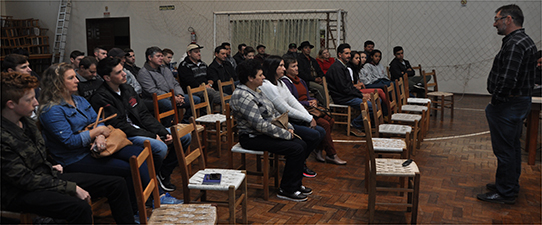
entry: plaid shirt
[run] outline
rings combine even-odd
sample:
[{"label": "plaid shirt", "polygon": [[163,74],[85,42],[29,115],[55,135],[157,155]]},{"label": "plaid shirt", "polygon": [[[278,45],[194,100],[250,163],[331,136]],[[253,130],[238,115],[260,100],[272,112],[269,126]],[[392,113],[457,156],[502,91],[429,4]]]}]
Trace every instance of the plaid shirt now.
[{"label": "plaid shirt", "polygon": [[534,84],[536,65],[535,53],[537,52],[536,46],[532,39],[526,34],[523,28],[512,32],[503,38],[501,49],[495,58],[492,68],[487,81],[487,91],[492,94],[494,98],[506,101],[506,98],[512,96],[531,96]]},{"label": "plaid shirt", "polygon": [[[263,95],[259,89],[255,92],[246,86],[241,84],[235,90],[232,95],[231,102],[231,106],[234,118],[238,121],[237,126],[240,134],[267,135],[275,138],[279,138],[289,140],[293,138],[292,134],[286,130],[272,124],[271,123],[272,120],[280,115],[271,102]],[[292,124],[288,124],[289,129],[293,129]]]}]

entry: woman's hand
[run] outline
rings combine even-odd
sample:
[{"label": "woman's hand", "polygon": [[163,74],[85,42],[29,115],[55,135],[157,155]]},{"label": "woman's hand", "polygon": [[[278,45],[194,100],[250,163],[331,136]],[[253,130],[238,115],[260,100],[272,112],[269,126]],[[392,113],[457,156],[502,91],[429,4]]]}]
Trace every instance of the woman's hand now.
[{"label": "woman's hand", "polygon": [[313,118],[310,123],[310,128],[313,128],[317,126],[316,120]]},{"label": "woman's hand", "polygon": [[88,192],[81,188],[82,187],[76,186],[76,197],[82,200],[83,200],[87,201],[90,205],[91,201],[91,197]]},{"label": "woman's hand", "polygon": [[313,107],[317,107],[317,100],[315,99],[311,100],[308,100],[310,106]]},{"label": "woman's hand", "polygon": [[52,168],[60,172],[61,173],[63,173],[63,167],[59,164],[55,165],[53,165]]},{"label": "woman's hand", "polygon": [[102,152],[102,151],[106,150],[107,146],[106,145],[106,140],[104,136],[102,135],[100,135],[96,137],[94,142],[92,146],[91,145],[91,149],[97,148],[98,152]]}]

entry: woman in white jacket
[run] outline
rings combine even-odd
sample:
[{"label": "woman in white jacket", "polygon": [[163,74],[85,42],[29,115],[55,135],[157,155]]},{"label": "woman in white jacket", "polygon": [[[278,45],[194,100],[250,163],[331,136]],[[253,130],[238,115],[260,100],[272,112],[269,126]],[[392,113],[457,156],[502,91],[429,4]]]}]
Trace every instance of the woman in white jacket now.
[{"label": "woman in white jacket", "polygon": [[[289,121],[294,127],[295,133],[301,137],[306,142],[309,154],[306,157],[310,156],[310,152],[314,151],[325,135],[325,131],[323,127],[317,126],[316,121],[291,93],[285,85],[280,79],[283,76],[285,71],[284,62],[280,56],[270,56],[265,59],[263,65],[263,72],[266,78],[260,88],[265,96],[269,99],[280,113],[288,112]],[[317,173],[310,169],[305,165],[303,175],[306,177],[315,177]]]}]

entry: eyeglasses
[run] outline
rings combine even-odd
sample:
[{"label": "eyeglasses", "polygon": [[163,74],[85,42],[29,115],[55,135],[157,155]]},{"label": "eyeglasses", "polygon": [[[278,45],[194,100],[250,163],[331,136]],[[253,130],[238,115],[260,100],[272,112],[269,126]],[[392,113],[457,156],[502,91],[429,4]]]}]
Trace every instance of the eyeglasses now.
[{"label": "eyeglasses", "polygon": [[494,17],[494,22],[498,22],[497,21],[508,17],[506,16],[501,16],[503,17],[495,18]]}]

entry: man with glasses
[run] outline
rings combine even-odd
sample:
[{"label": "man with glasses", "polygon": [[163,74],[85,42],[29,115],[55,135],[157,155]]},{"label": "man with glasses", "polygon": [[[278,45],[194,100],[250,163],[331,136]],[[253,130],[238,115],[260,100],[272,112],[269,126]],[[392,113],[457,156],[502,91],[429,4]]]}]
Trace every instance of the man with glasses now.
[{"label": "man with glasses", "polygon": [[478,194],[477,198],[483,201],[498,203],[514,204],[520,188],[519,179],[521,172],[521,146],[520,139],[524,120],[530,110],[532,90],[533,90],[536,65],[535,54],[537,50],[534,42],[526,33],[522,26],[524,18],[522,11],[516,4],[502,6],[497,9],[493,26],[497,28],[497,33],[504,36],[500,50],[496,56],[487,81],[487,90],[492,96],[490,104],[485,109],[490,131],[493,151],[498,160],[495,183],[486,184],[489,193]]}]

